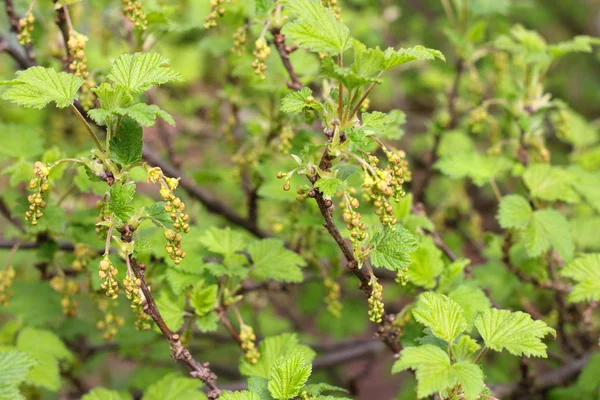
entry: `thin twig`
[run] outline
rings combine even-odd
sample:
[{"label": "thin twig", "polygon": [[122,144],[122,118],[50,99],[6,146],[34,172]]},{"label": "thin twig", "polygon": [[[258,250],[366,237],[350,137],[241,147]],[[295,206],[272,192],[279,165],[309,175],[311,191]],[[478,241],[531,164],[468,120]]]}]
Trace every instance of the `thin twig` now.
[{"label": "thin twig", "polygon": [[104,150],[98,138],[93,131],[91,127],[76,106],[72,104],[71,108],[75,114],[85,127],[87,131],[95,143],[96,147],[102,152],[104,152]]},{"label": "thin twig", "polygon": [[[10,27],[12,32],[17,35],[20,33],[20,17],[16,12],[14,7],[13,0],[4,0],[5,4],[5,11],[9,20]],[[36,64],[35,55],[32,44],[28,43],[23,46],[26,56],[26,63],[19,63],[22,67],[27,68]]]}]

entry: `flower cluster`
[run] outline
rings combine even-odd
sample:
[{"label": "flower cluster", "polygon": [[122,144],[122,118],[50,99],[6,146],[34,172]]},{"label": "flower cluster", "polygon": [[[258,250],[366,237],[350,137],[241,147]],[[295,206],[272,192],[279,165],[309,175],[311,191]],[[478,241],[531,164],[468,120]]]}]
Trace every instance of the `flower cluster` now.
[{"label": "flower cluster", "polygon": [[100,310],[104,313],[104,318],[96,323],[96,327],[103,332],[103,338],[108,341],[113,340],[117,333],[120,327],[124,325],[125,322],[123,318],[116,314],[116,310],[109,303],[105,301],[100,301],[99,306]]},{"label": "flower cluster", "polygon": [[232,53],[238,56],[242,56],[245,52],[245,46],[247,42],[247,35],[245,26],[241,26],[234,32],[233,37],[233,45],[231,49]]},{"label": "flower cluster", "polygon": [[321,4],[325,7],[329,9],[331,12],[335,14],[338,20],[341,20],[341,7],[338,6],[338,0],[321,0]]},{"label": "flower cluster", "polygon": [[240,345],[242,349],[245,353],[246,360],[251,364],[256,364],[256,363],[260,357],[260,354],[257,349],[255,345],[256,337],[252,327],[244,324],[242,324],[241,327],[240,335],[239,335],[241,343]]},{"label": "flower cluster", "polygon": [[124,14],[127,19],[134,24],[136,28],[145,31],[147,28],[147,18],[145,13],[143,10],[141,2],[138,0],[121,0],[122,8]]},{"label": "flower cluster", "polygon": [[83,107],[89,109],[93,107],[94,94],[91,90],[95,83],[89,79],[89,73],[87,69],[87,59],[85,54],[86,42],[88,41],[88,37],[79,33],[72,29],[69,34],[68,49],[70,60],[69,69],[75,75],[84,79],[81,89],[80,100]]},{"label": "flower cluster", "polygon": [[355,253],[355,254],[360,252],[360,243],[366,239],[368,235],[366,231],[366,225],[361,220],[361,215],[356,210],[360,204],[358,200],[347,193],[344,193],[344,201],[342,201],[341,206],[344,210],[342,215],[347,228],[350,232],[351,239]]},{"label": "flower cluster", "polygon": [[75,258],[71,264],[71,266],[74,270],[79,272],[82,271],[97,254],[96,252],[90,249],[89,245],[82,243],[78,243],[75,245],[74,254]]},{"label": "flower cluster", "polygon": [[340,285],[336,281],[329,277],[324,278],[324,285],[326,292],[325,302],[328,310],[334,317],[339,318],[343,307],[339,299],[341,294]]},{"label": "flower cluster", "polygon": [[111,262],[108,254],[105,254],[99,265],[99,270],[98,275],[104,282],[101,283],[101,288],[105,291],[107,296],[116,299],[118,296],[117,292],[118,290],[118,281],[114,278],[118,275],[118,271]]},{"label": "flower cluster", "polygon": [[136,317],[135,325],[137,329],[141,331],[148,330],[152,327],[150,322],[151,318],[144,310],[145,302],[140,286],[141,286],[141,281],[137,278],[127,275],[122,282],[125,289],[127,298],[131,303],[131,307]]},{"label": "flower cluster", "polygon": [[278,172],[277,177],[279,179],[284,179],[285,177],[285,182],[283,186],[283,188],[285,191],[289,191],[291,187],[290,184],[291,178],[291,174],[283,172],[279,171],[281,172]]},{"label": "flower cluster", "polygon": [[80,290],[79,284],[75,281],[67,279],[65,276],[57,275],[51,279],[50,284],[51,288],[53,289],[61,295],[61,306],[64,315],[68,317],[75,317],[77,314],[77,310],[79,306],[79,302],[73,298],[75,295],[79,294]]},{"label": "flower cluster", "polygon": [[488,113],[486,107],[477,107],[470,112],[468,122],[471,132],[478,134],[483,132],[485,122],[488,118]]},{"label": "flower cluster", "polygon": [[18,40],[21,45],[26,45],[31,43],[32,39],[31,32],[33,31],[34,27],[35,18],[32,11],[28,11],[24,17],[19,20],[19,32],[17,36]]},{"label": "flower cluster", "polygon": [[16,274],[14,269],[11,265],[3,269],[5,270],[0,271],[0,306],[5,306],[9,304],[12,293],[10,290],[11,286]]},{"label": "flower cluster", "polygon": [[223,6],[226,0],[210,0],[211,9],[209,15],[205,17],[204,29],[208,30],[212,28],[217,26],[217,19],[225,14],[225,9]]},{"label": "flower cluster", "polygon": [[34,174],[37,176],[31,180],[29,184],[29,188],[36,191],[36,192],[28,196],[29,206],[29,210],[25,213],[27,221],[33,225],[37,225],[38,221],[43,215],[42,209],[47,205],[44,199],[44,194],[50,189],[48,178],[50,170],[44,163],[38,161],[34,165]]},{"label": "flower cluster", "polygon": [[253,55],[256,57],[252,64],[255,74],[264,80],[266,77],[265,73],[267,66],[265,62],[271,51],[270,47],[268,46],[267,42],[262,35],[255,43],[255,49]]},{"label": "flower cluster", "polygon": [[370,297],[368,299],[369,310],[368,313],[369,318],[372,322],[381,323],[384,312],[383,293],[383,289],[382,285],[378,283],[376,279],[373,277],[369,284],[372,288],[372,292]]},{"label": "flower cluster", "polygon": [[294,133],[290,125],[284,125],[281,130],[279,136],[279,140],[278,151],[283,154],[289,154],[292,147],[291,142],[294,136]]},{"label": "flower cluster", "polygon": [[163,173],[161,169],[157,167],[153,168],[146,166],[148,175],[147,176],[149,182],[154,183],[161,183],[160,194],[165,203],[164,210],[168,212],[173,223],[173,230],[169,229],[165,229],[165,237],[168,242],[165,248],[170,257],[176,264],[180,263],[186,254],[181,248],[182,237],[180,232],[187,233],[191,230],[188,222],[189,215],[185,213],[185,205],[183,201],[173,193],[179,184],[179,179],[166,177]]}]

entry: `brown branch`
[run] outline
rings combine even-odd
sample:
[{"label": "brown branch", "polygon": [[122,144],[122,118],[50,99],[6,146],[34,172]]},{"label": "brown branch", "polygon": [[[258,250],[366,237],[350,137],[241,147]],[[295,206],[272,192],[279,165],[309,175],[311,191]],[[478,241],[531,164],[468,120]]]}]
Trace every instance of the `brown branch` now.
[{"label": "brown branch", "polygon": [[[127,255],[134,274],[140,281],[140,288],[144,296],[144,311],[151,317],[162,333],[169,342],[173,358],[187,365],[190,370],[190,375],[202,381],[207,386],[208,390],[207,397],[210,399],[216,399],[220,397],[221,392],[216,383],[217,376],[211,370],[208,363],[201,363],[194,359],[188,349],[183,346],[179,334],[172,332],[163,319],[147,284],[145,280],[145,265],[140,263],[131,255]],[[131,242],[132,238],[133,230],[130,226],[126,225],[121,236],[121,240],[125,242]]]},{"label": "brown branch", "polygon": [[35,65],[35,63],[28,60],[26,56],[23,56],[19,50],[10,44],[6,38],[0,33],[0,53],[4,52],[14,59],[18,65],[20,69],[26,69],[30,67]]},{"label": "brown branch", "polygon": [[160,167],[168,176],[177,177],[181,177],[180,186],[192,197],[200,201],[209,212],[220,215],[230,222],[243,228],[260,238],[271,237],[270,233],[257,227],[249,219],[245,218],[215,197],[212,193],[196,185],[193,180],[186,176],[178,169],[166,162],[159,156],[144,146],[143,154],[143,158],[153,166]]},{"label": "brown branch", "polygon": [[290,82],[287,83],[287,85],[290,89],[299,90],[303,87],[297,74],[290,61],[290,55],[295,49],[285,45],[285,35],[282,34],[280,29],[281,28],[277,27],[270,30],[274,38],[273,42],[278,52],[284,66],[290,78]]},{"label": "brown branch", "polygon": [[[19,23],[21,19],[14,9],[14,5],[13,0],[4,0],[5,6],[5,11],[8,17],[11,30],[15,35],[19,34],[21,29]],[[36,64],[35,59],[35,54],[31,43],[29,43],[23,46],[25,52],[26,57],[24,63],[18,62],[22,68],[27,68]],[[15,57],[11,53],[11,56]]]},{"label": "brown branch", "polygon": [[61,6],[60,0],[53,0],[54,6],[56,8],[55,15],[55,22],[61,33],[63,40],[65,48],[65,56],[63,59],[63,69],[66,70],[71,61],[70,58],[68,44],[70,36],[70,30],[68,25],[67,12],[66,6]]}]

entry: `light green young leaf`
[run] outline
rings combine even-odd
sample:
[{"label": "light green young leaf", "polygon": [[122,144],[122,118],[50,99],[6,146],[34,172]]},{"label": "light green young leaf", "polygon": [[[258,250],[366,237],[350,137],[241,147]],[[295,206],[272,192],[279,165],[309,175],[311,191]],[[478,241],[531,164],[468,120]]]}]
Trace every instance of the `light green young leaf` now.
[{"label": "light green young leaf", "polygon": [[529,223],[533,211],[528,201],[523,197],[519,195],[508,195],[503,197],[499,207],[498,219],[501,227],[506,229],[509,228],[521,228]]},{"label": "light green young leaf", "polygon": [[0,387],[18,386],[22,382],[25,380],[30,370],[38,362],[31,355],[25,352],[14,350],[9,350],[7,351],[0,351]]},{"label": "light green young leaf", "polygon": [[259,395],[249,391],[245,390],[244,391],[240,391],[232,392],[228,391],[223,393],[219,398],[222,400],[262,400]]},{"label": "light green young leaf", "polygon": [[464,400],[476,400],[479,398],[479,394],[484,390],[484,377],[483,372],[479,366],[470,362],[461,361],[451,366],[454,374],[455,374],[456,380],[461,386],[464,396]]},{"label": "light green young leaf", "polygon": [[16,345],[19,350],[27,352],[40,352],[48,354],[60,360],[72,361],[74,357],[72,353],[58,336],[49,330],[45,330],[28,327],[25,327],[19,334]]},{"label": "light green young leaf", "polygon": [[510,353],[517,356],[525,355],[529,356],[547,358],[546,350],[547,346],[540,340],[548,334],[556,335],[555,330],[547,326],[544,321],[533,321],[530,315],[522,312],[511,312],[507,310],[500,310],[493,308],[484,312],[477,317],[475,321],[475,325],[483,339],[487,347],[496,351],[501,351],[505,349]]},{"label": "light green young leaf", "polygon": [[583,255],[575,259],[560,271],[560,275],[570,278],[576,282],[568,298],[572,302],[588,302],[600,300],[600,253],[592,253]]},{"label": "light green young leaf", "polygon": [[53,69],[36,66],[23,71],[17,71],[15,80],[0,82],[1,85],[7,85],[10,87],[2,94],[4,99],[28,108],[42,108],[51,102],[55,102],[58,108],[65,108],[71,106],[78,97],[77,93],[83,83],[83,79],[72,74],[68,74],[63,72],[57,72]]},{"label": "light green young leaf", "polygon": [[573,177],[572,184],[574,188],[585,200],[591,206],[600,214],[600,175],[596,172],[589,172],[578,166],[570,166],[569,171]]},{"label": "light green young leaf", "polygon": [[303,279],[303,274],[301,268],[306,265],[305,261],[300,255],[285,248],[282,241],[278,239],[270,238],[256,241],[247,248],[253,263],[253,268],[250,274],[256,279],[272,279],[283,282],[301,282]]},{"label": "light green young leaf", "polygon": [[133,214],[134,208],[131,204],[134,198],[136,187],[135,183],[129,182],[125,184],[121,181],[118,181],[113,184],[110,189],[110,208],[117,218],[118,218],[123,222],[127,222]]},{"label": "light green young leaf", "polygon": [[183,323],[183,318],[185,303],[185,297],[182,296],[175,298],[167,293],[167,291],[163,290],[160,292],[159,297],[156,301],[157,306],[165,322],[171,331],[177,331]]},{"label": "light green young leaf", "polygon": [[531,257],[537,257],[553,247],[561,257],[567,261],[573,258],[574,245],[571,227],[565,217],[558,211],[551,209],[536,210],[532,215],[531,220],[525,229],[524,236],[525,245],[528,253]]},{"label": "light green young leaf", "polygon": [[214,284],[203,288],[203,285],[197,285],[194,289],[192,293],[190,298],[190,302],[195,311],[198,316],[202,316],[210,312],[214,309],[217,304],[218,285]]},{"label": "light green young leaf", "polygon": [[559,167],[552,167],[546,164],[532,164],[527,169],[523,177],[525,183],[529,189],[533,197],[543,200],[552,201],[561,200],[570,203],[577,203],[580,199],[576,192],[572,188],[571,183],[574,178],[569,172]]},{"label": "light green young leaf", "polygon": [[156,224],[160,227],[163,227],[159,224],[169,227],[174,223],[170,217],[169,213],[165,210],[164,205],[165,207],[165,202],[157,202],[149,206],[144,207],[145,213],[146,211],[147,216],[152,218],[152,222]]},{"label": "light green young leaf", "polygon": [[350,40],[350,30],[342,23],[326,8],[322,4],[320,0],[286,0],[284,3],[286,8],[296,19],[291,22],[287,22],[283,27],[282,32],[292,43],[296,43],[300,46],[315,52],[326,52],[332,55],[338,54],[349,48],[353,44]]},{"label": "light green young leaf", "polygon": [[411,263],[411,258],[410,254],[416,251],[418,247],[416,240],[412,233],[403,227],[398,226],[395,231],[386,228],[375,234],[372,243],[374,247],[370,254],[371,264],[376,267],[381,267],[395,271],[407,268]]},{"label": "light green young leaf", "polygon": [[444,269],[444,264],[442,260],[442,253],[430,237],[423,237],[420,241],[418,249],[410,254],[411,260],[411,265],[407,273],[410,282],[415,285],[428,289],[433,288],[436,284],[436,277],[440,275]]},{"label": "light green young leaf", "polygon": [[554,45],[550,45],[549,48],[550,53],[553,57],[558,58],[570,53],[579,52],[587,53],[591,53],[593,49],[592,45],[596,45],[600,44],[600,39],[584,35],[579,35],[569,40],[558,43]]},{"label": "light green young leaf", "polygon": [[368,48],[363,44],[356,40],[353,41],[354,53],[354,61],[350,69],[357,75],[365,77],[371,77],[380,73],[384,68],[385,57],[382,51],[378,48]]},{"label": "light green young leaf", "polygon": [[339,191],[343,189],[343,184],[341,180],[337,178],[330,175],[325,175],[315,182],[314,187],[319,189],[324,195],[332,197]]},{"label": "light green young leaf", "polygon": [[448,354],[438,347],[430,344],[426,344],[418,347],[408,347],[402,350],[400,354],[400,359],[395,362],[392,368],[392,373],[398,373],[408,369],[412,369],[416,371],[417,385],[417,398],[423,398],[444,390],[453,386],[455,381]]},{"label": "light green young leaf", "polygon": [[325,77],[334,79],[338,82],[340,82],[346,87],[351,90],[362,86],[366,84],[375,83],[380,83],[383,81],[377,77],[363,76],[356,73],[350,68],[341,67],[334,61],[332,57],[327,57],[322,61],[321,68],[321,72]]},{"label": "light green young leaf", "polygon": [[315,358],[315,352],[308,346],[299,344],[296,334],[285,333],[277,336],[267,337],[259,344],[258,349],[261,356],[256,364],[250,364],[245,359],[241,362],[240,371],[243,375],[260,377],[268,379],[272,367],[277,360],[282,356],[295,354],[299,352],[303,354],[304,359],[308,364]]},{"label": "light green young leaf", "polygon": [[159,85],[174,81],[182,81],[181,75],[168,67],[170,60],[157,53],[136,53],[134,54],[122,54],[112,65],[108,78],[114,82],[116,86],[121,86],[132,94],[142,93],[154,85]]},{"label": "light green young leaf", "polygon": [[491,304],[489,299],[481,289],[471,284],[466,283],[461,285],[449,293],[448,297],[456,302],[460,306],[463,311],[464,316],[467,323],[467,329],[472,328],[475,317],[480,313],[490,308]]},{"label": "light green young leaf", "polygon": [[370,135],[375,135],[379,138],[399,139],[403,136],[404,132],[401,126],[405,124],[406,120],[406,116],[401,110],[393,110],[388,113],[375,112],[369,113],[362,113],[361,116],[363,123],[362,129],[368,137]]},{"label": "light green young leaf", "polygon": [[321,103],[313,98],[311,88],[305,87],[300,90],[293,92],[287,95],[282,99],[282,103],[280,109],[282,112],[291,114],[295,113],[299,113],[308,110],[321,110],[323,107]]},{"label": "light green young leaf", "polygon": [[416,60],[430,60],[439,59],[446,62],[444,55],[438,50],[422,47],[421,45],[406,49],[402,48],[396,51],[392,48],[388,48],[384,53],[384,69],[387,71],[405,63]]},{"label": "light green young leaf", "polygon": [[444,295],[432,292],[427,292],[420,295],[416,308],[412,311],[415,320],[431,329],[433,335],[451,344],[457,336],[468,328],[468,325],[461,307],[453,300]]},{"label": "light green young leaf", "polygon": [[26,382],[37,387],[41,387],[56,393],[60,387],[60,372],[58,359],[47,353],[40,351],[32,351],[28,353],[34,357],[37,362],[29,372]]},{"label": "light green young leaf", "polygon": [[269,375],[268,390],[273,397],[278,400],[287,400],[296,397],[310,376],[312,369],[311,364],[306,362],[302,352],[297,352],[290,357],[282,356],[272,367]]},{"label": "light green young leaf", "polygon": [[486,155],[475,152],[467,152],[465,153],[455,153],[446,155],[436,162],[435,167],[445,175],[455,179],[459,179],[467,177],[471,178],[476,185],[480,187],[490,182],[490,180],[503,174],[510,170],[512,166],[512,162],[506,158]]},{"label": "light green young leaf", "polygon": [[246,247],[246,241],[243,235],[237,231],[233,231],[228,227],[221,229],[214,227],[210,227],[200,239],[200,242],[212,252],[225,256],[230,255],[242,250]]},{"label": "light green young leaf", "polygon": [[129,394],[108,389],[100,387],[97,387],[92,390],[82,397],[81,400],[129,400],[132,398]]},{"label": "light green young leaf", "polygon": [[199,390],[203,385],[200,380],[180,376],[177,374],[169,374],[154,384],[148,387],[145,391],[142,400],[179,400],[183,399],[190,400],[205,400],[206,398],[204,394]]},{"label": "light green young leaf", "polygon": [[117,136],[112,137],[110,142],[111,158],[124,166],[128,166],[140,162],[142,159],[143,141],[143,129],[135,120],[129,117],[126,117],[121,120]]},{"label": "light green young leaf", "polygon": [[453,343],[451,347],[452,351],[453,358],[457,361],[466,361],[470,359],[473,354],[481,348],[477,341],[473,339],[467,335],[462,335],[458,340]]},{"label": "light green young leaf", "polygon": [[316,396],[320,395],[325,392],[338,392],[349,393],[346,389],[325,383],[318,383],[316,384],[308,384],[304,386],[303,391],[306,391],[310,395]]}]

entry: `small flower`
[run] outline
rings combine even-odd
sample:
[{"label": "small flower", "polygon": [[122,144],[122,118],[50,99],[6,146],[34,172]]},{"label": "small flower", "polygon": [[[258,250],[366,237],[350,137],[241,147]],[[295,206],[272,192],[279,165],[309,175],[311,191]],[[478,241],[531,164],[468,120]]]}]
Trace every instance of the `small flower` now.
[{"label": "small flower", "polygon": [[211,9],[209,15],[205,17],[204,29],[208,30],[212,28],[217,26],[217,19],[224,16],[225,12],[225,8],[223,6],[226,0],[210,0]]},{"label": "small flower", "polygon": [[246,325],[242,324],[241,328],[240,337],[241,344],[240,345],[242,349],[245,353],[245,357],[250,364],[256,364],[256,363],[260,357],[260,354],[257,349],[255,345],[256,337],[251,326]]},{"label": "small flower", "polygon": [[270,47],[268,46],[267,42],[262,35],[255,43],[255,49],[253,53],[256,58],[255,59],[252,64],[255,74],[260,77],[263,81],[266,77],[265,73],[267,66],[265,62],[271,51]]},{"label": "small flower", "polygon": [[372,322],[381,323],[384,312],[383,295],[383,289],[382,285],[377,282],[376,278],[373,277],[368,285],[372,286],[372,291],[371,295],[368,299],[369,310],[368,313],[369,318]]},{"label": "small flower", "polygon": [[137,0],[121,0],[122,8],[123,13],[128,20],[133,23],[136,28],[142,31],[146,30],[148,25],[146,13],[143,10],[141,1]]},{"label": "small flower", "polygon": [[146,313],[144,309],[147,305],[140,287],[141,283],[140,279],[127,275],[122,282],[126,292],[126,297],[131,303],[131,307],[136,317],[135,325],[137,329],[141,331],[148,330],[151,328],[151,317]]},{"label": "small flower", "polygon": [[118,271],[111,262],[108,254],[105,254],[99,265],[99,269],[98,274],[103,281],[101,284],[101,288],[105,290],[106,296],[116,299],[118,296],[118,281],[115,279],[118,273]]},{"label": "small flower", "polygon": [[31,10],[26,13],[24,17],[19,20],[19,32],[17,36],[18,40],[21,45],[26,45],[32,43],[32,38],[31,34],[34,30],[34,26],[35,18]]},{"label": "small flower", "polygon": [[48,177],[50,170],[44,163],[38,161],[34,165],[34,173],[36,177],[30,181],[29,186],[30,189],[35,191],[34,193],[28,196],[29,208],[25,214],[26,220],[34,226],[38,224],[38,220],[44,215],[42,210],[46,207],[46,202],[44,199],[45,194],[49,191],[50,187]]}]

